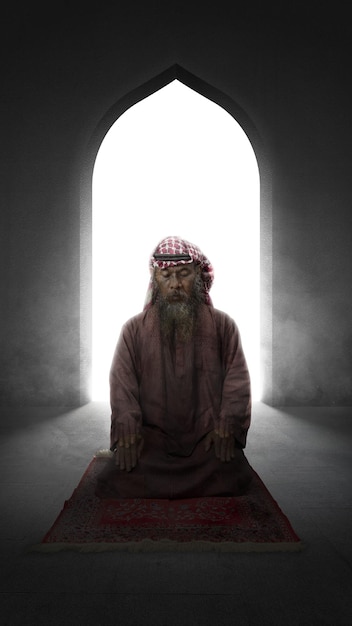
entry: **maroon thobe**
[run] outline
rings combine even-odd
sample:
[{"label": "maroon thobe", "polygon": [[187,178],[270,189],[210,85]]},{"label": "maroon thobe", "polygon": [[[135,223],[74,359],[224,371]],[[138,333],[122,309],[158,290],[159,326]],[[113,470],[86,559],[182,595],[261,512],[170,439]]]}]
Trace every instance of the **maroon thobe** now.
[{"label": "maroon thobe", "polygon": [[[111,407],[111,449],[115,448],[118,438],[118,426],[123,425],[125,434],[141,434],[144,439],[144,447],[137,465],[130,473],[118,468],[111,459],[98,480],[97,495],[104,497],[130,497],[177,498],[207,496],[240,495],[250,482],[252,471],[243,453],[251,414],[250,380],[237,325],[227,314],[205,304],[200,306],[196,331],[192,339],[187,342],[177,341],[173,347],[161,339],[158,307],[154,306],[129,320],[124,326],[115,352],[110,373]],[[235,459],[223,463],[215,457],[214,447],[205,452],[205,438],[208,433],[227,424],[235,437]]]}]

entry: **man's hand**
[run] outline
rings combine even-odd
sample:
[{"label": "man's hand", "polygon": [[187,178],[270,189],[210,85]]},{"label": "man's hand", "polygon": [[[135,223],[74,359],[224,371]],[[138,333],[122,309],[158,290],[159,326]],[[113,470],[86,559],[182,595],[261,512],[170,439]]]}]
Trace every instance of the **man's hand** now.
[{"label": "man's hand", "polygon": [[209,451],[212,445],[214,445],[215,451],[215,456],[222,462],[228,462],[232,460],[235,456],[235,440],[234,436],[230,434],[227,430],[213,430],[206,436],[205,441],[205,452]]},{"label": "man's hand", "polygon": [[136,466],[142,452],[144,441],[142,436],[134,434],[132,435],[124,435],[122,432],[119,436],[115,453],[115,463],[119,468],[121,470],[125,470],[129,473]]}]

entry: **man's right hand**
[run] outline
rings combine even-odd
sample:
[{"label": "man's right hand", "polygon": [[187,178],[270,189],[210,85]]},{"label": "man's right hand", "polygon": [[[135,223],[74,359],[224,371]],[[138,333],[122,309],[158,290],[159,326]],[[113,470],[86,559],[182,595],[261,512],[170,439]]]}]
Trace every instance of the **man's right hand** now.
[{"label": "man's right hand", "polygon": [[144,443],[143,436],[134,434],[130,435],[119,434],[119,437],[115,453],[115,464],[122,470],[129,472],[136,466],[140,457]]}]

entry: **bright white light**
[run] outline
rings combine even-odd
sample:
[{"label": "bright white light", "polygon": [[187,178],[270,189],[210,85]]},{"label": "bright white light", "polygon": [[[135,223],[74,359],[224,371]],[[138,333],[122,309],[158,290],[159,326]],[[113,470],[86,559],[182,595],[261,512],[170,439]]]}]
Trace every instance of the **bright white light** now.
[{"label": "bright white light", "polygon": [[92,400],[105,400],[109,398],[108,376],[114,349],[123,323],[142,310],[149,279],[148,263],[150,254],[161,239],[170,235],[177,235],[198,245],[214,265],[215,279],[211,294],[214,306],[227,312],[238,324],[251,375],[253,398],[259,400],[261,391],[259,359],[259,177],[256,159],[249,140],[237,122],[223,109],[176,80],[128,110],[115,122],[102,142],[95,164],[93,180],[93,345]]}]

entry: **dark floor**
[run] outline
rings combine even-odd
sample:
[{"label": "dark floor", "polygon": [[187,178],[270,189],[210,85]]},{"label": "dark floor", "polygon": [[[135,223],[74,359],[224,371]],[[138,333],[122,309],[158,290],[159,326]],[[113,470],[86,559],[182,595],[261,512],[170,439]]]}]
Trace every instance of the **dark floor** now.
[{"label": "dark floor", "polygon": [[92,403],[78,409],[70,410],[32,408],[1,410],[1,517],[0,526],[2,541],[0,622],[5,626],[132,626],[253,626],[333,626],[352,626],[352,408],[298,408],[274,409],[260,403],[254,405],[253,420],[246,453],[251,464],[261,477],[305,544],[305,549],[298,553],[207,554],[203,553],[154,553],[134,554],[122,552],[87,554],[68,552],[53,554],[26,553],[27,546],[39,542],[74,489],[96,449],[108,447],[109,411],[107,403]]}]

